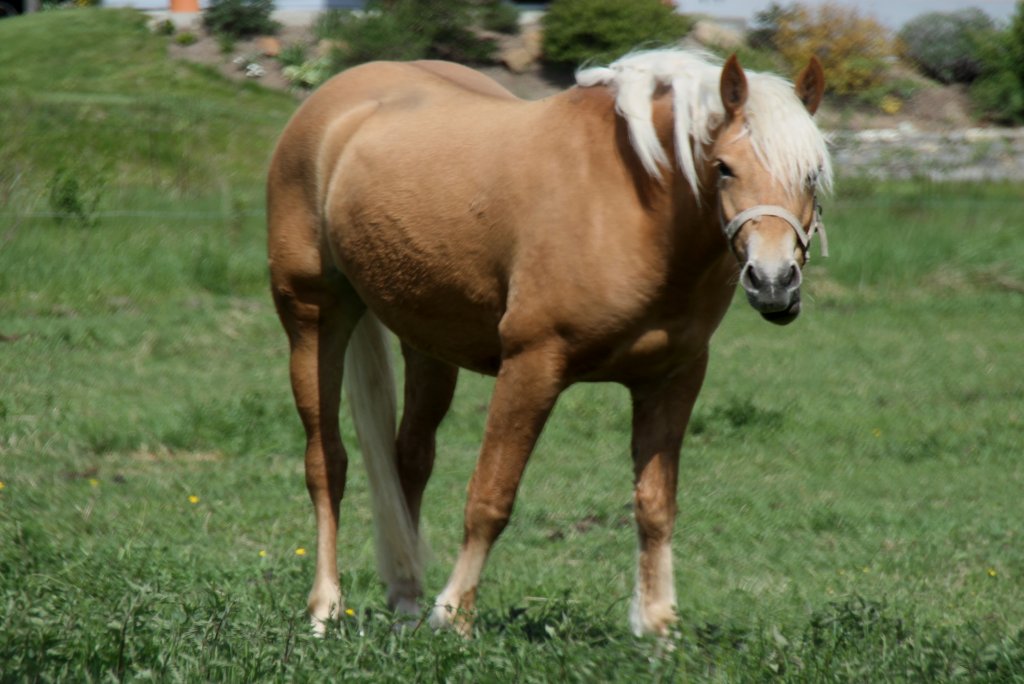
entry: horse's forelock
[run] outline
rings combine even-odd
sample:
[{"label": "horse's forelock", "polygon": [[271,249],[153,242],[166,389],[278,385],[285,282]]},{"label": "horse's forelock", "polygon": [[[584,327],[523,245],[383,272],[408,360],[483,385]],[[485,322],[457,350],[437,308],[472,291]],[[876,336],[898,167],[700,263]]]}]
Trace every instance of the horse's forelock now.
[{"label": "horse's forelock", "polygon": [[[671,49],[639,52],[624,56],[607,67],[593,67],[577,71],[576,82],[583,87],[607,85],[615,91],[617,112],[627,121],[631,143],[645,169],[656,178],[662,178],[661,165],[668,163],[651,119],[651,99],[658,84],[672,88],[677,161],[695,196],[700,197],[697,167],[700,154],[725,113],[719,94],[721,63],[708,52]],[[745,113],[754,150],[769,172],[793,193],[803,189],[809,179],[814,178],[819,189],[831,190],[832,174],[826,139],[795,94],[792,84],[776,76],[748,71],[749,92]]]}]

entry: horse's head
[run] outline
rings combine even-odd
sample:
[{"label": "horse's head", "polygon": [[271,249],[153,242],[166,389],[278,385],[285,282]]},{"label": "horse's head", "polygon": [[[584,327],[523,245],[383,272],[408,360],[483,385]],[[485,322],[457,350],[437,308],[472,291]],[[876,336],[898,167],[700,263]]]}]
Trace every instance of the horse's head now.
[{"label": "horse's head", "polygon": [[[750,112],[748,81],[735,55],[723,66],[719,88],[726,119],[712,142],[708,159],[717,175],[717,194],[722,227],[733,251],[741,263],[740,281],[750,303],[766,320],[779,324],[789,324],[800,312],[801,269],[809,255],[810,241],[815,232],[820,232],[822,252],[827,253],[816,195],[818,180],[815,173],[796,179],[772,172],[764,165],[765,155],[754,146],[758,143],[751,134],[748,118],[753,115],[770,117],[772,113]],[[816,57],[800,74],[795,85],[796,95],[810,114],[814,113],[821,101],[824,88],[824,72]],[[771,121],[772,126],[785,126],[787,121]]]}]

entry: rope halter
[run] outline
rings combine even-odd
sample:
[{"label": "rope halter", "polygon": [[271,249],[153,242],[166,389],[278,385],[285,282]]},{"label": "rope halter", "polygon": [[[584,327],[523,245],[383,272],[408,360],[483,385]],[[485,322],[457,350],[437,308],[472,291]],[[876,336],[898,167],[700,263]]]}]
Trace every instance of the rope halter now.
[{"label": "rope halter", "polygon": [[730,221],[726,222],[724,213],[719,212],[724,233],[731,247],[735,236],[743,225],[752,219],[767,215],[780,218],[788,222],[795,232],[804,252],[806,259],[810,258],[810,243],[815,233],[820,234],[820,252],[822,257],[828,257],[828,244],[824,225],[821,218],[822,208],[815,197],[813,215],[809,228],[805,230],[798,218],[792,213],[783,207],[775,205],[758,205],[747,209],[739,213]]}]

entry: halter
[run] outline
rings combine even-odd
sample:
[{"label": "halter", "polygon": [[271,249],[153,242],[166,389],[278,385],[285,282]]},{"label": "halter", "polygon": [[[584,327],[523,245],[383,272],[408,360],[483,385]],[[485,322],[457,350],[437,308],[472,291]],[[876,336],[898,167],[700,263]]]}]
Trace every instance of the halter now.
[{"label": "halter", "polygon": [[824,225],[821,218],[822,208],[815,196],[814,201],[814,211],[809,228],[805,230],[797,217],[785,208],[775,205],[758,205],[747,209],[739,213],[730,221],[726,221],[719,202],[721,224],[725,235],[731,247],[736,234],[744,224],[752,219],[765,215],[778,217],[788,222],[795,232],[804,252],[806,260],[810,258],[810,242],[815,233],[820,234],[820,251],[822,257],[828,257],[828,244]]}]

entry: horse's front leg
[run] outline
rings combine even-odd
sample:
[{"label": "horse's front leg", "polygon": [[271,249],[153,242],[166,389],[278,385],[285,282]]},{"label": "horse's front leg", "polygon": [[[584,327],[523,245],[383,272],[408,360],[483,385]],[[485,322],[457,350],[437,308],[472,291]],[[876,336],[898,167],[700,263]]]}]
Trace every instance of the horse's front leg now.
[{"label": "horse's front leg", "polygon": [[631,387],[633,404],[632,445],[635,479],[634,503],[639,545],[636,585],[630,613],[630,625],[636,635],[653,634],[665,636],[676,617],[676,597],[673,577],[671,543],[677,507],[676,500],[679,453],[686,427],[705,375],[708,357],[706,351],[699,359],[669,379]]},{"label": "horse's front leg", "polygon": [[430,622],[433,628],[453,627],[467,637],[472,631],[472,616],[478,583],[489,550],[508,522],[516,493],[529,456],[558,395],[563,388],[564,355],[558,343],[533,348],[503,360],[496,382],[489,409],[485,434],[478,462],[470,483],[465,511],[464,538],[457,560],[447,585],[437,598]]}]

